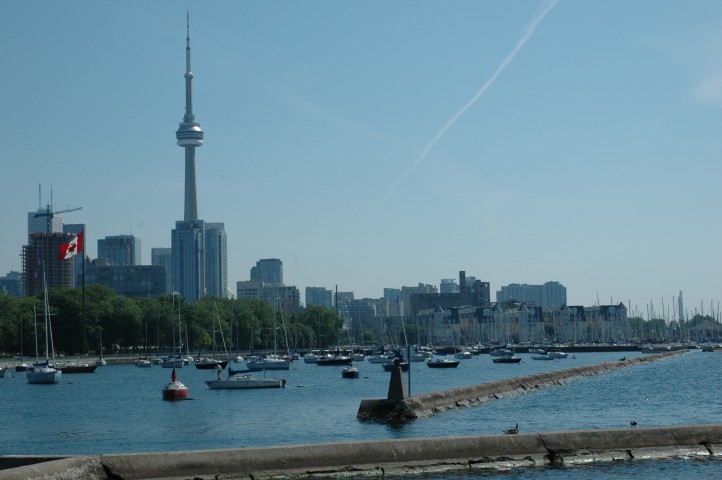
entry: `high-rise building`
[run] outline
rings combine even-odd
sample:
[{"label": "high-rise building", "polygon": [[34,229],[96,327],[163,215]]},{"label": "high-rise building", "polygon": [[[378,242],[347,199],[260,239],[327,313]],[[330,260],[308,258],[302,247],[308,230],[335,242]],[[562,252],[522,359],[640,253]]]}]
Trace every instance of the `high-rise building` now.
[{"label": "high-rise building", "polygon": [[201,299],[205,294],[205,257],[204,252],[205,230],[205,223],[202,219],[193,221],[176,221],[176,227],[172,232],[171,246],[172,252],[172,274],[174,291],[180,293],[186,300],[191,302]]},{"label": "high-rise building", "polygon": [[112,261],[114,265],[125,266],[141,265],[141,240],[132,235],[119,235],[117,236],[107,236],[103,239],[99,239],[97,244],[98,250],[98,258],[105,258]]},{"label": "high-rise building", "polygon": [[513,284],[501,287],[496,293],[496,301],[499,303],[514,300],[541,307],[545,310],[552,309],[559,309],[567,302],[566,293],[566,288],[558,282],[552,281],[541,285]]},{"label": "high-rise building", "polygon": [[46,208],[40,208],[35,212],[28,212],[28,239],[34,233],[39,233],[43,232],[48,233],[63,233],[63,219],[62,214],[53,214],[52,211],[48,212],[49,207]]},{"label": "high-rise building", "polygon": [[0,295],[5,294],[10,295],[17,298],[21,298],[23,295],[23,291],[22,274],[17,271],[11,271],[5,276],[0,278]]},{"label": "high-rise building", "polygon": [[166,286],[165,267],[161,265],[97,265],[87,266],[86,273],[86,284],[103,284],[114,290],[117,295],[127,297],[138,297],[151,298],[164,295]]},{"label": "high-rise building", "polygon": [[76,281],[74,263],[71,259],[65,260],[58,259],[61,245],[69,243],[76,235],[61,233],[33,233],[30,238],[29,244],[23,246],[22,255],[24,290],[26,296],[34,296],[43,291],[44,285],[44,279],[48,287],[75,287]]},{"label": "high-rise building", "polygon": [[223,223],[219,222],[208,222],[205,226],[205,257],[206,295],[223,298],[227,297],[227,243],[226,234]]},{"label": "high-rise building", "polygon": [[157,248],[151,248],[151,265],[160,266],[165,266],[165,293],[169,294],[173,292],[172,261],[172,248]]},{"label": "high-rise building", "polygon": [[333,292],[330,290],[323,287],[311,287],[307,286],[305,290],[305,306],[308,307],[318,305],[330,308],[334,306],[333,299]]},{"label": "high-rise building", "polygon": [[446,293],[460,293],[460,286],[456,283],[456,279],[441,279],[440,284],[439,292],[443,294]]},{"label": "high-rise building", "polygon": [[282,261],[279,259],[272,258],[270,259],[262,259],[256,262],[256,266],[252,267],[250,271],[250,281],[261,281],[270,284],[283,285],[283,270]]}]

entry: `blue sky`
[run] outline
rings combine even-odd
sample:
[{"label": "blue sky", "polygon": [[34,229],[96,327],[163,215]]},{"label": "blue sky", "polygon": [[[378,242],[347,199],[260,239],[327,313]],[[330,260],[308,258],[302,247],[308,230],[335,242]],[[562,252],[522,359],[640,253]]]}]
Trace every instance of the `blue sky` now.
[{"label": "blue sky", "polygon": [[491,283],[492,292],[507,284],[558,281],[567,287],[569,304],[625,302],[643,313],[651,301],[658,312],[683,290],[687,310],[718,308],[722,286],[720,207],[722,196],[722,4],[717,1],[489,1],[223,1],[208,3],[160,0],[152,2],[4,2],[0,8],[0,57],[3,63],[0,96],[4,171],[0,191],[4,230],[0,274],[21,269],[20,252],[26,237],[27,213],[38,207],[38,184],[54,191],[55,207],[82,206],[83,210],[65,215],[65,223],[86,223],[89,254],[95,257],[98,237],[131,233],[142,239],[144,263],[149,263],[151,247],[170,246],[170,231],[183,214],[183,152],[173,136],[184,112],[185,15],[190,10],[196,119],[205,131],[205,145],[197,151],[198,209],[203,220],[225,222],[229,243],[229,288],[247,277],[258,258],[282,258],[286,284],[353,290],[357,297],[381,297],[383,289],[456,278],[459,270]]}]

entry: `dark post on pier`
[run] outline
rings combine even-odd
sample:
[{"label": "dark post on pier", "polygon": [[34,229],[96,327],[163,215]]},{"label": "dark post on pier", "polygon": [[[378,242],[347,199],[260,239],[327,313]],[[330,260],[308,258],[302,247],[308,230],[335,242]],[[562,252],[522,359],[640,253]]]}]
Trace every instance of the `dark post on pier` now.
[{"label": "dark post on pier", "polygon": [[362,400],[356,417],[360,419],[379,418],[384,418],[403,400],[407,398],[407,394],[402,377],[402,370],[400,364],[400,358],[394,359],[394,367],[391,371],[388,393],[386,399],[370,399]]}]

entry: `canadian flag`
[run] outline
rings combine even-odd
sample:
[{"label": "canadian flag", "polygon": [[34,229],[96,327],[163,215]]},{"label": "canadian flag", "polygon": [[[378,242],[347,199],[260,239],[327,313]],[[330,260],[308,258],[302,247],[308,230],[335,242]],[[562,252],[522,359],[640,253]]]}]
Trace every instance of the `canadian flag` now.
[{"label": "canadian flag", "polygon": [[83,237],[83,233],[82,231],[68,243],[60,245],[60,253],[57,258],[63,260],[70,258],[74,256],[78,253],[82,253]]}]

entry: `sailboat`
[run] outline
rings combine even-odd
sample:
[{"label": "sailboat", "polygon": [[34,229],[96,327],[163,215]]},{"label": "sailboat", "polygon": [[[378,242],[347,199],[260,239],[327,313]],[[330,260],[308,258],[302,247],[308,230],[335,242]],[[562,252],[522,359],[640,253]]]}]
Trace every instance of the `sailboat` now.
[{"label": "sailboat", "polygon": [[[182,350],[181,308],[180,301],[179,297],[178,319],[179,329],[178,335],[179,341],[179,348],[177,356],[173,355],[169,355],[162,360],[161,365],[164,368],[183,368],[184,361],[181,354]],[[175,335],[173,335],[173,351],[175,351]]]},{"label": "sailboat", "polygon": [[20,322],[20,354],[18,359],[19,363],[15,367],[15,372],[26,372],[30,367],[24,358],[23,353],[23,344],[22,331],[23,333],[22,324],[22,319]]},{"label": "sailboat", "polygon": [[260,358],[249,359],[246,363],[248,369],[256,371],[263,370],[289,370],[292,359],[277,354],[277,338],[276,315],[276,307],[275,284],[274,286],[274,297],[272,302],[273,316],[274,351],[273,355],[267,355]]},{"label": "sailboat", "polygon": [[147,322],[146,320],[145,333],[145,358],[139,358],[135,363],[136,366],[140,368],[147,368],[151,367],[152,363],[148,358],[148,337]]},{"label": "sailboat", "polygon": [[[37,343],[37,322],[35,319],[36,357],[36,361],[31,368],[26,371],[26,375],[28,383],[33,384],[48,384],[59,383],[61,376],[61,371],[51,366],[48,353],[52,344],[50,338],[52,334],[51,330],[48,295],[47,286],[45,275],[43,271],[44,291],[44,308],[45,330],[45,362],[39,362]],[[54,347],[52,350],[53,364],[55,361]]]},{"label": "sailboat", "polygon": [[[195,367],[199,369],[215,369],[218,365],[221,369],[225,369],[228,363],[228,359],[224,361],[216,359],[216,341],[215,337],[216,329],[216,320],[218,316],[216,304],[214,301],[214,314],[212,324],[212,346],[213,358],[202,358],[198,357],[194,363]],[[221,335],[223,339],[222,329],[221,331]],[[223,340],[224,346],[225,348],[225,340]]]}]

